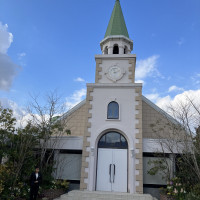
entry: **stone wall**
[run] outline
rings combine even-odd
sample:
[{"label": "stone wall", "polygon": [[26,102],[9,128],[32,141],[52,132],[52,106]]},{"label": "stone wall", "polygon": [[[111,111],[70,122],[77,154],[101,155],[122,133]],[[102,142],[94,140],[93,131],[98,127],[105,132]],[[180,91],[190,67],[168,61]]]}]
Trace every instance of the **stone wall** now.
[{"label": "stone wall", "polygon": [[[167,127],[168,122],[169,124],[169,119],[160,112],[148,104],[143,100],[142,103],[142,124],[143,134],[143,138],[147,138],[156,139],[161,137],[163,138],[167,138],[170,132],[169,127]],[[153,130],[154,129],[159,129],[157,128],[161,127],[164,129],[158,133]],[[152,125],[155,125],[155,127],[153,128]]]},{"label": "stone wall", "polygon": [[69,136],[83,136],[84,134],[86,123],[85,125],[86,115],[86,104],[83,104],[83,105],[73,112],[68,116],[66,117],[65,122],[66,124],[65,129],[69,129],[71,131],[71,135]]}]

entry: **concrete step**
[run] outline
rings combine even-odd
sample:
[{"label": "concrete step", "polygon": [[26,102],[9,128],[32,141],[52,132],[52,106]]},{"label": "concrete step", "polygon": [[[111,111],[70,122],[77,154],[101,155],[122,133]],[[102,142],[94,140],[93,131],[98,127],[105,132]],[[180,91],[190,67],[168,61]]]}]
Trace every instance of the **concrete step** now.
[{"label": "concrete step", "polygon": [[72,191],[67,194],[62,195],[61,197],[56,199],[57,200],[157,200],[151,196],[152,195],[146,194],[134,194],[124,193],[110,192],[106,192],[92,191],[94,192],[84,191],[83,191],[76,190]]}]

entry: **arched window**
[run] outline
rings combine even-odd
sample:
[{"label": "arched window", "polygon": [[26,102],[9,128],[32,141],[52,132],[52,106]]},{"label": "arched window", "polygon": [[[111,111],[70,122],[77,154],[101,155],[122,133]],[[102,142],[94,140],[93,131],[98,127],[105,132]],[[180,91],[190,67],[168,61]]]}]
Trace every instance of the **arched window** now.
[{"label": "arched window", "polygon": [[117,102],[113,101],[108,104],[107,113],[107,119],[119,119],[119,104]]},{"label": "arched window", "polygon": [[114,131],[110,131],[112,132],[109,132],[103,135],[100,139],[98,143],[98,148],[109,148],[124,149],[128,149],[128,145],[127,141],[125,137],[119,133]]},{"label": "arched window", "polygon": [[128,54],[128,47],[126,45],[124,49],[124,54]]},{"label": "arched window", "polygon": [[108,54],[108,47],[106,46],[104,50],[104,54]]},{"label": "arched window", "polygon": [[117,44],[115,44],[113,48],[113,54],[119,54],[119,48]]}]

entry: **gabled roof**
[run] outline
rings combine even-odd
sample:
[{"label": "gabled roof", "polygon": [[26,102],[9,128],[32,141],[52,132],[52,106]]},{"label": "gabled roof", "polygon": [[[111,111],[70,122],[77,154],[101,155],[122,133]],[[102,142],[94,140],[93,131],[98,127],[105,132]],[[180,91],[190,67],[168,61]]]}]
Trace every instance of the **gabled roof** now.
[{"label": "gabled roof", "polygon": [[63,119],[67,118],[69,116],[81,107],[86,103],[86,99],[85,99],[79,103],[72,108],[70,109],[65,113],[61,116],[54,121],[56,122]]},{"label": "gabled roof", "polygon": [[104,37],[105,38],[109,36],[117,35],[119,35],[117,36],[122,35],[126,37],[129,38],[129,36],[126,25],[123,14],[121,7],[120,2],[119,0],[116,0],[114,8],[112,12],[112,14],[108,25],[107,30]]},{"label": "gabled roof", "polygon": [[[180,123],[171,116],[159,107],[144,96],[142,94],[142,101],[146,102],[148,105],[161,114],[173,123],[175,124],[179,124]],[[81,107],[86,103],[86,100],[84,100],[82,101],[67,112],[61,116],[62,117],[57,120],[65,118],[72,114],[73,113]]]}]

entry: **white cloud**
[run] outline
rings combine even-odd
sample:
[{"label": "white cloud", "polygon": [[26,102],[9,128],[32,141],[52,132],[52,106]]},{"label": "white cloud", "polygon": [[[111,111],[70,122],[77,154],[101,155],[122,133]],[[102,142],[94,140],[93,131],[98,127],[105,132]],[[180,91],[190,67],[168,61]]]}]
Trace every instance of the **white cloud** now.
[{"label": "white cloud", "polygon": [[[200,104],[199,99],[200,93],[200,89],[198,90],[192,90],[184,91],[183,93],[179,94],[172,98],[173,97],[168,96],[160,98],[157,100],[156,104],[171,115],[176,118],[181,120],[185,118],[186,120],[186,117],[188,121],[187,122],[191,130],[195,131],[194,127],[199,127],[200,123],[200,116],[199,112]],[[192,104],[196,105],[195,106],[194,108]],[[192,103],[191,105],[190,101],[191,99]],[[175,109],[175,112],[172,111]],[[171,109],[169,108],[173,108],[173,110]]]},{"label": "white cloud", "polygon": [[145,95],[145,97],[152,101],[156,101],[159,97],[159,94],[157,93],[151,93],[153,94],[149,94]]},{"label": "white cloud", "polygon": [[3,25],[0,21],[0,53],[6,54],[8,49],[13,41],[13,37],[12,33],[9,33],[7,29],[8,29],[8,25],[7,24]]},{"label": "white cloud", "polygon": [[85,98],[86,94],[86,90],[87,89],[83,88],[82,89],[75,91],[70,97],[66,98],[66,102],[65,104],[67,108],[67,109],[71,109],[72,108],[79,103]]},{"label": "white cloud", "polygon": [[169,86],[168,92],[179,91],[184,91],[184,89],[176,86],[174,85],[170,87]]},{"label": "white cloud", "polygon": [[17,74],[17,73],[20,68],[19,66],[12,62],[12,61],[8,55],[0,53],[0,90],[9,90],[12,84],[14,78]]},{"label": "white cloud", "polygon": [[26,56],[26,53],[24,52],[17,54],[20,65],[20,66],[24,66],[22,67],[26,66],[26,63],[25,63],[23,58]]},{"label": "white cloud", "polygon": [[74,80],[74,81],[79,82],[85,82],[85,80],[83,78],[79,77],[75,79]]},{"label": "white cloud", "polygon": [[145,95],[145,97],[152,101],[158,106],[162,109],[166,111],[167,112],[169,112],[169,106],[176,107],[180,104],[180,102],[184,104],[187,102],[188,102],[188,97],[192,100],[193,100],[195,104],[200,106],[199,98],[200,94],[200,89],[196,90],[191,90],[185,91],[181,93],[176,95],[177,96],[172,97],[169,95],[162,97],[158,94],[160,93],[154,93]]},{"label": "white cloud", "polygon": [[[13,115],[16,119],[16,127],[20,127],[26,125],[26,122],[24,122],[29,118],[30,120],[30,115],[29,117],[25,110],[25,109],[22,108],[15,102],[6,98],[0,98],[0,103],[3,107],[4,108],[8,108],[12,110],[13,111]],[[23,122],[22,120],[23,118]],[[25,118],[26,120],[24,120]]]},{"label": "white cloud", "polygon": [[135,83],[143,83],[141,84],[145,85],[145,81],[143,80],[136,80]]},{"label": "white cloud", "polygon": [[23,111],[14,101],[12,101],[6,98],[1,98],[0,101],[1,105],[5,108],[8,108],[13,110],[13,113],[16,118],[17,118],[25,113]]},{"label": "white cloud", "polygon": [[194,85],[199,85],[200,83],[200,74],[198,73],[196,74],[191,77],[191,78]]},{"label": "white cloud", "polygon": [[156,104],[163,109],[167,111],[168,111],[168,106],[170,106],[171,105],[176,107],[180,102],[186,103],[188,97],[192,100],[197,104],[199,104],[200,89],[198,90],[191,90],[185,91],[180,94],[179,94],[172,98],[171,96],[159,97],[156,99]]},{"label": "white cloud", "polygon": [[158,97],[156,100],[156,105],[157,105],[161,108],[166,111],[168,110],[168,106],[170,106],[172,101],[172,98],[168,95],[164,97]]},{"label": "white cloud", "polygon": [[12,62],[12,61],[8,55],[6,54],[8,50],[8,49],[13,41],[13,37],[12,33],[8,32],[8,26],[7,24],[3,25],[0,21],[0,90],[9,90],[12,84],[13,80],[17,73],[17,71],[19,68],[19,66]]},{"label": "white cloud", "polygon": [[20,60],[27,55],[25,54],[27,53],[23,52],[18,54],[18,59]]},{"label": "white cloud", "polygon": [[[29,120],[34,122],[34,118],[35,118],[39,121],[41,121],[41,116],[39,114],[35,113],[33,118],[32,114],[28,112],[29,111],[25,108],[21,107],[15,102],[6,98],[0,98],[0,106],[1,104],[3,108],[8,108],[12,110],[13,112],[13,117],[17,118],[16,119],[16,122],[15,127],[18,128],[22,128],[26,126]],[[46,114],[44,116],[48,122],[49,116],[50,115]],[[56,115],[57,117],[57,114]]]},{"label": "white cloud", "polygon": [[161,76],[161,75],[157,69],[157,62],[159,57],[158,55],[154,55],[150,57],[147,57],[149,58],[143,60],[139,60],[137,63],[136,72],[136,80],[140,80],[141,82],[141,79],[145,79],[147,77],[152,76],[156,77],[157,76]]}]

